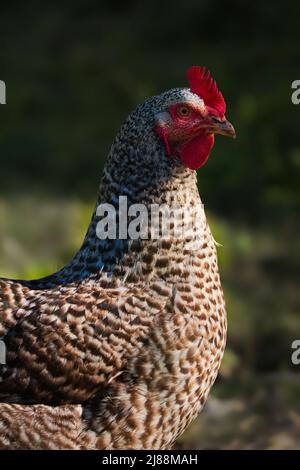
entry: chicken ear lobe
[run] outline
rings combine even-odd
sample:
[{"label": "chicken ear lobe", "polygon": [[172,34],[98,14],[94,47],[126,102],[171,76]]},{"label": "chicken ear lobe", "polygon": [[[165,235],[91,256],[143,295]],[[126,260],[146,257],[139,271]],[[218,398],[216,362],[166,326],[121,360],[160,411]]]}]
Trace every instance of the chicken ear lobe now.
[{"label": "chicken ear lobe", "polygon": [[167,128],[164,126],[159,126],[159,124],[156,128],[156,132],[163,142],[165,146],[167,156],[170,157],[171,155],[171,147],[169,141],[169,137]]}]

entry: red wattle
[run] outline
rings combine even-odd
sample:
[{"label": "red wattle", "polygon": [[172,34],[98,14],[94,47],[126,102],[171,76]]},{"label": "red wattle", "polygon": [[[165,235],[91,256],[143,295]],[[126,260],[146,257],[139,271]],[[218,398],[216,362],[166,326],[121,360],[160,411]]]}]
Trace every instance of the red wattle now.
[{"label": "red wattle", "polygon": [[183,164],[187,167],[193,170],[197,170],[205,164],[209,156],[212,147],[214,143],[214,138],[213,134],[204,134],[195,138],[183,146],[180,152],[180,157]]}]

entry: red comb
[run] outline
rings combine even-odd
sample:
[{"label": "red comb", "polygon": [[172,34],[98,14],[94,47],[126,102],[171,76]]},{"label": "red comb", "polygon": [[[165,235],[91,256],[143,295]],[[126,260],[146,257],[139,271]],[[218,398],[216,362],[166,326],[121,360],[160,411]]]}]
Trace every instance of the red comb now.
[{"label": "red comb", "polygon": [[226,106],[225,101],[215,82],[211,76],[209,71],[206,71],[205,67],[193,66],[188,69],[187,74],[191,91],[196,94],[203,99],[205,105],[209,107],[214,109],[219,115],[224,115],[226,110]]}]

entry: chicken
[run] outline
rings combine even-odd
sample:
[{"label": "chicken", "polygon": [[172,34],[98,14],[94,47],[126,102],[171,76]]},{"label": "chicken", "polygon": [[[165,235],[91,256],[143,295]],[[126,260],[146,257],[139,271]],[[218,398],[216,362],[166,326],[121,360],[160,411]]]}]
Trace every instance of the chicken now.
[{"label": "chicken", "polygon": [[[96,207],[82,247],[72,260],[60,271],[45,278],[31,281],[0,279],[0,340],[5,346],[5,363],[0,365],[0,449],[168,449],[196,417],[204,405],[219,368],[226,342],[226,313],[218,270],[215,244],[208,226],[198,192],[195,171],[206,162],[214,142],[214,133],[235,137],[234,127],[225,119],[225,100],[205,68],[194,66],[188,70],[189,88],[170,90],[147,100],[130,114],[121,128],[111,148],[103,175]],[[160,226],[156,236],[133,237],[123,233],[124,214],[120,207],[120,199],[125,197],[129,209],[125,218],[129,225],[134,221],[132,208],[174,207],[188,209],[182,232],[177,236],[172,223],[167,237],[161,235],[161,216],[150,220]],[[100,233],[105,210],[115,209],[112,230],[115,236]],[[150,235],[150,225],[139,234]]]}]

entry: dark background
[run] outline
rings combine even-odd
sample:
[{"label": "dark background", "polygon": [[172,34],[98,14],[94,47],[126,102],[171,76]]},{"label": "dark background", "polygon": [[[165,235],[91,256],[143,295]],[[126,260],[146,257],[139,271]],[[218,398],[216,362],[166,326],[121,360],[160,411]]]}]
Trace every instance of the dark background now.
[{"label": "dark background", "polygon": [[228,308],[229,324],[228,345],[221,372],[205,411],[177,445],[188,448],[300,448],[300,368],[291,364],[291,342],[300,338],[299,280],[300,250],[298,213],[300,206],[300,143],[299,139],[300,107],[291,103],[291,83],[300,77],[300,2],[275,2],[192,0],[188,2],[160,1],[76,1],[16,3],[1,7],[0,79],[7,83],[7,105],[0,107],[0,261],[1,275],[28,278],[46,275],[65,263],[79,246],[90,217],[106,155],[119,126],[130,111],[149,96],[177,86],[186,86],[185,70],[192,64],[206,65],[211,71],[227,101],[227,116],[234,124],[238,137],[236,141],[218,138],[208,164],[199,171],[199,188],[216,240],[224,246],[219,248],[220,266]]}]

